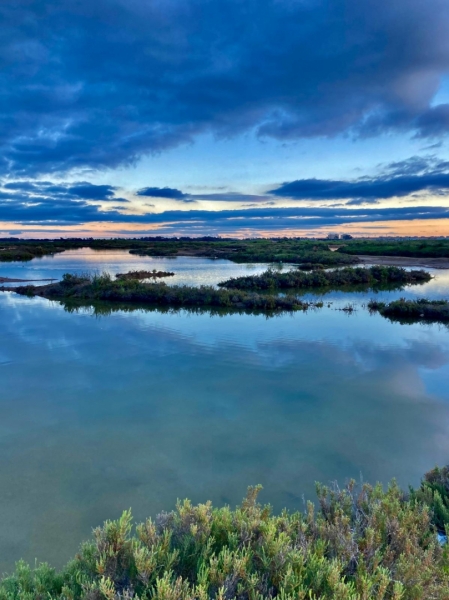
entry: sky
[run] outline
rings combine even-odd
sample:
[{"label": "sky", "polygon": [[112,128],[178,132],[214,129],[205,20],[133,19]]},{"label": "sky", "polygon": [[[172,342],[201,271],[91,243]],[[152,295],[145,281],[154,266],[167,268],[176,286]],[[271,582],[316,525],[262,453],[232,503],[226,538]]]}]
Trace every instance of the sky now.
[{"label": "sky", "polygon": [[0,237],[86,237],[219,235],[229,237],[286,236],[320,236],[337,231],[359,236],[449,236],[449,2],[441,0],[139,0],[1,0],[0,7]]}]

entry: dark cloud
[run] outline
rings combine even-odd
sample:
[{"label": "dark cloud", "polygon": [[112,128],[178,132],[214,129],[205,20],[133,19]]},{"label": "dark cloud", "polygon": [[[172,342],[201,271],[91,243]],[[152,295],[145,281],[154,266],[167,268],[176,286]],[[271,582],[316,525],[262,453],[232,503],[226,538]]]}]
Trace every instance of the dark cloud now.
[{"label": "dark cloud", "polygon": [[113,199],[117,202],[117,198],[113,197],[117,188],[109,185],[96,185],[85,182],[79,184],[68,186],[67,193],[79,198],[95,200],[109,200]]},{"label": "dark cloud", "polygon": [[419,206],[395,208],[317,208],[309,207],[240,209],[219,211],[191,210],[166,211],[161,213],[151,213],[143,215],[124,214],[116,210],[105,210],[84,201],[74,201],[70,203],[59,201],[31,204],[25,201],[12,204],[0,199],[0,221],[20,224],[63,225],[96,222],[132,224],[151,224],[175,229],[184,228],[205,233],[218,230],[227,231],[237,231],[247,228],[270,230],[285,228],[305,228],[377,221],[420,220],[449,218],[449,209],[438,207]]},{"label": "dark cloud", "polygon": [[127,199],[115,196],[115,193],[118,188],[110,185],[97,185],[89,182],[61,183],[56,183],[48,181],[14,181],[0,184],[3,189],[8,191],[0,192],[0,198],[7,198],[13,201],[19,202],[23,199],[33,202],[42,202],[49,201],[53,202],[56,198],[60,201],[84,200],[97,201],[110,201],[124,203],[129,202]]},{"label": "dark cloud", "polygon": [[[406,161],[391,163],[387,168],[387,174],[371,178],[365,177],[352,181],[312,179],[303,179],[284,183],[279,187],[268,192],[275,196],[303,200],[336,200],[348,199],[353,204],[367,202],[375,202],[379,199],[387,199],[408,196],[418,192],[426,192],[438,195],[449,195],[449,173],[444,170],[449,168],[449,162],[443,161],[431,161],[416,156]],[[431,163],[433,170],[428,170]]]},{"label": "dark cloud", "polygon": [[184,200],[189,198],[189,195],[184,193],[177,189],[173,188],[166,187],[162,188],[156,187],[148,187],[140,189],[136,192],[136,195],[141,196],[161,198],[179,200]]},{"label": "dark cloud", "polygon": [[145,0],[45,0],[4,0],[0,5],[0,19],[2,24],[0,81],[2,92],[0,118],[0,172],[12,174],[55,173],[83,167],[95,169],[132,163],[144,154],[158,152],[193,140],[204,132],[226,137],[248,131],[282,140],[313,136],[333,136],[347,131],[359,135],[375,135],[393,130],[412,132],[419,137],[438,137],[449,131],[449,104],[435,106],[431,103],[442,77],[449,69],[448,23],[449,3],[445,0],[397,0],[380,4],[377,0],[324,0],[305,1],[279,0],[173,0],[149,2]]}]

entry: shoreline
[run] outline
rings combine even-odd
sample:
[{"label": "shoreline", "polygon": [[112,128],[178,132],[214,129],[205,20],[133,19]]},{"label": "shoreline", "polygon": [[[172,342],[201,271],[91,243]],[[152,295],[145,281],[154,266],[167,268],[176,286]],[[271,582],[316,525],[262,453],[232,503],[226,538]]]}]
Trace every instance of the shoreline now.
[{"label": "shoreline", "polygon": [[365,255],[355,255],[359,260],[361,265],[371,264],[383,266],[412,267],[419,267],[439,269],[449,269],[449,258],[419,257],[386,256]]}]

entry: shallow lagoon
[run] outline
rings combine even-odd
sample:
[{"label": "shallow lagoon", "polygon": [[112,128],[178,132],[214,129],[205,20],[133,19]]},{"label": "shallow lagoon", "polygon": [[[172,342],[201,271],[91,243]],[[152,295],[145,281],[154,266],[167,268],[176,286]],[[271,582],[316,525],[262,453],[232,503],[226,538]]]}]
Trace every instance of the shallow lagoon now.
[{"label": "shallow lagoon", "polygon": [[[62,305],[38,298],[29,299],[9,293],[0,295],[0,513],[3,525],[0,540],[0,571],[9,570],[18,558],[46,560],[58,566],[67,560],[95,526],[131,506],[137,520],[171,508],[178,497],[234,504],[241,499],[248,484],[261,483],[266,487],[261,498],[276,507],[302,508],[302,496],[313,497],[313,482],[353,477],[386,482],[395,475],[402,485],[417,484],[422,473],[435,464],[449,462],[449,330],[443,326],[400,325],[368,313],[361,305],[374,294],[333,292],[325,296],[332,301],[331,308],[272,317],[233,314],[220,317],[186,312],[120,311],[104,317],[93,316],[91,307],[69,314]],[[201,259],[143,259],[122,253],[94,253],[87,251],[82,255],[65,254],[25,264],[0,264],[1,276],[30,278],[60,276],[60,270],[110,270],[114,272],[140,268],[166,268],[181,273],[185,283],[215,283],[231,276],[265,269],[264,265],[249,266]],[[441,270],[430,284],[400,292],[380,292],[390,298],[402,295],[448,297],[449,273]],[[351,315],[334,309],[354,300],[360,308]]]}]

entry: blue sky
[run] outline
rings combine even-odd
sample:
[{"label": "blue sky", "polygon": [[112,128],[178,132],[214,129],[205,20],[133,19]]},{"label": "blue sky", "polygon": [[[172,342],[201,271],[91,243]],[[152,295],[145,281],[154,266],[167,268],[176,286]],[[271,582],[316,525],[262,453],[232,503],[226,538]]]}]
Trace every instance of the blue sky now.
[{"label": "blue sky", "polygon": [[1,4],[0,235],[44,236],[75,235],[319,235],[341,229],[359,235],[449,235],[449,155],[447,141],[449,126],[449,7],[447,0],[397,0],[393,2],[364,0],[109,0],[4,0]]}]

